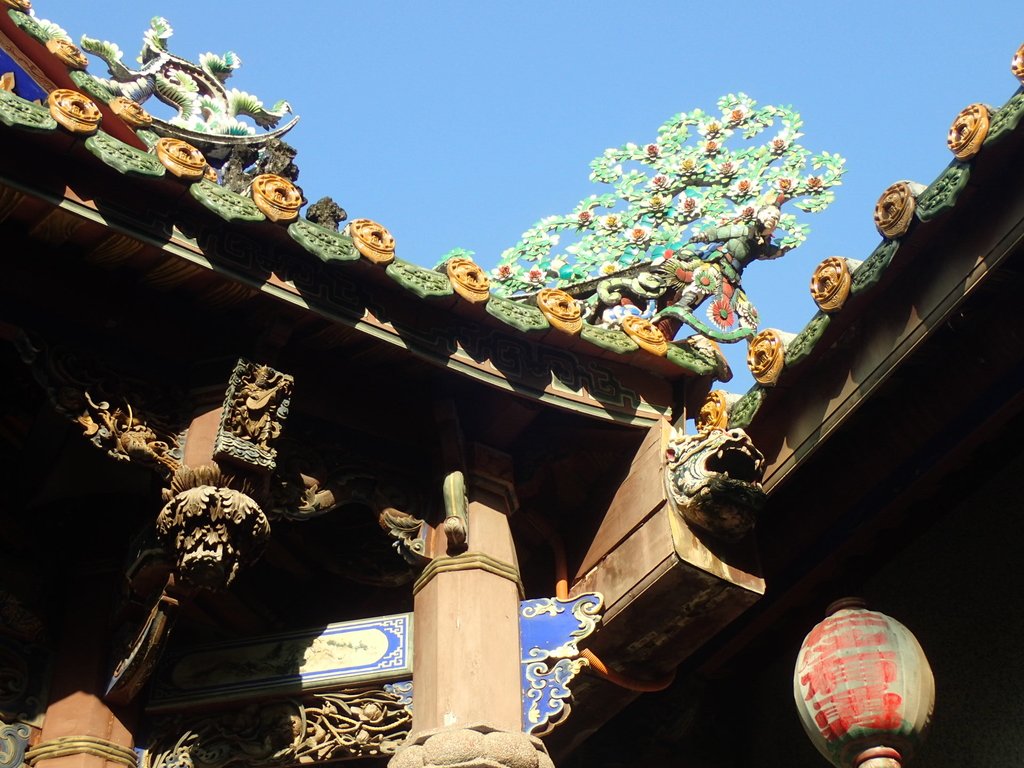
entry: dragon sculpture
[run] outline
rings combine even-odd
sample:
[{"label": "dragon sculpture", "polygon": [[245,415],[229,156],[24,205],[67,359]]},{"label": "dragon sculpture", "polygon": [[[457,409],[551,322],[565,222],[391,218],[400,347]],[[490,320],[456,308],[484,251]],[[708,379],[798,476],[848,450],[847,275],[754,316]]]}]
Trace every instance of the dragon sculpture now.
[{"label": "dragon sculpture", "polygon": [[[297,116],[278,129],[278,124],[292,109],[286,101],[280,101],[268,108],[252,94],[225,86],[225,82],[241,64],[240,58],[231,50],[221,55],[208,52],[201,54],[197,65],[169,52],[166,43],[174,32],[165,18],[154,17],[145,33],[137,70],[124,65],[122,52],[116,44],[83,36],[80,47],[105,61],[111,78],[100,81],[115,93],[140,103],[153,96],[177,110],[176,116],[167,121],[154,119],[154,132],[183,139],[199,147],[215,158],[226,158],[234,147],[262,148],[272,139],[281,137],[297,123]],[[245,115],[268,132],[258,134],[255,127],[238,118]]]},{"label": "dragon sculpture", "polygon": [[689,435],[677,431],[670,439],[666,454],[667,461],[666,486],[671,505],[688,522],[723,540],[732,541],[740,539],[753,528],[756,518],[766,499],[761,483],[765,461],[744,430],[708,428]]}]

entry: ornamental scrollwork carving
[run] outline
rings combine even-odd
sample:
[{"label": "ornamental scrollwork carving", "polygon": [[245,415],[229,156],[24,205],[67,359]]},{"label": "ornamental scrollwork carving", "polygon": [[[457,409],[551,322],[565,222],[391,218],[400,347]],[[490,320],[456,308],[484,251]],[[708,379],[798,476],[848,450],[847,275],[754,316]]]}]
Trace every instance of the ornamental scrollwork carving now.
[{"label": "ornamental scrollwork carving", "polygon": [[235,487],[235,479],[224,475],[217,466],[202,466],[194,468],[183,467],[176,472],[168,489],[163,492],[165,505],[157,517],[156,528],[158,538],[176,557],[176,573],[185,584],[208,589],[223,589],[230,585],[241,568],[259,556],[270,536],[270,524],[259,504],[253,499],[247,486]]},{"label": "ornamental scrollwork carving", "polygon": [[48,95],[47,102],[51,116],[62,126],[72,133],[83,135],[90,135],[97,131],[102,118],[102,114],[94,102],[84,95],[76,91],[68,89],[56,89]]},{"label": "ornamental scrollwork carving", "polygon": [[[349,515],[371,514],[395,551],[405,561],[400,570],[386,566],[387,574],[377,574],[391,583],[405,583],[415,578],[415,570],[427,563],[425,531],[421,500],[404,480],[396,477],[385,468],[352,463],[351,456],[321,456],[295,439],[282,443],[280,464],[271,486],[272,502],[271,518],[300,522],[316,519],[328,514]],[[375,583],[376,577],[362,569],[345,574],[361,583]]]},{"label": "ornamental scrollwork carving", "polygon": [[274,222],[289,223],[297,219],[299,210],[303,202],[303,196],[300,190],[289,180],[275,174],[266,173],[256,176],[253,180],[251,186],[251,193],[255,204],[266,217]]},{"label": "ornamental scrollwork carving", "polygon": [[578,334],[582,327],[583,319],[580,305],[570,294],[558,289],[542,289],[536,296],[537,306],[553,327],[568,334]]},{"label": "ornamental scrollwork carving", "polygon": [[874,212],[874,220],[877,229],[882,236],[888,239],[895,239],[903,236],[909,229],[914,217],[917,196],[924,190],[924,186],[915,182],[901,181],[890,185],[883,193],[876,204]]},{"label": "ornamental scrollwork carving", "polygon": [[363,688],[355,690],[310,696],[301,700],[287,700],[251,705],[240,709],[187,720],[181,717],[167,718],[157,724],[157,732],[143,762],[144,768],[258,768],[393,755],[409,733],[412,715],[397,696],[380,689]]},{"label": "ornamental scrollwork carving", "polygon": [[345,227],[345,234],[351,237],[359,253],[370,261],[380,265],[388,265],[395,259],[396,240],[388,229],[382,225],[369,219],[354,219]]},{"label": "ornamental scrollwork carving", "polygon": [[815,269],[811,279],[810,288],[812,298],[820,309],[825,312],[834,312],[841,309],[851,293],[853,271],[860,265],[860,261],[853,261],[837,256],[825,258]]},{"label": "ornamental scrollwork carving", "polygon": [[782,372],[785,364],[786,342],[793,337],[775,329],[769,328],[762,331],[749,341],[747,359],[748,367],[755,380],[763,386],[774,386]]},{"label": "ornamental scrollwork carving", "polygon": [[0,722],[0,768],[19,768],[23,765],[24,755],[27,749],[31,730],[27,724],[17,723],[10,725]]},{"label": "ornamental scrollwork carving", "polygon": [[35,378],[47,391],[57,411],[74,421],[89,441],[118,461],[134,462],[150,468],[169,478],[180,466],[182,454],[178,430],[152,413],[174,414],[181,408],[182,398],[175,392],[158,392],[151,385],[126,378],[95,361],[60,348],[49,348],[24,336],[16,342],[23,360],[31,366]]},{"label": "ornamental scrollwork carving", "polygon": [[742,429],[727,430],[710,428],[691,436],[676,430],[670,439],[666,453],[666,487],[671,507],[689,523],[723,540],[739,540],[752,529],[766,497],[761,485],[765,459]]},{"label": "ornamental scrollwork carving", "polygon": [[280,436],[289,408],[294,378],[267,366],[240,359],[231,376],[225,398],[223,411],[214,449],[215,458],[231,461],[260,472],[270,472],[275,468],[277,452],[274,445]]}]

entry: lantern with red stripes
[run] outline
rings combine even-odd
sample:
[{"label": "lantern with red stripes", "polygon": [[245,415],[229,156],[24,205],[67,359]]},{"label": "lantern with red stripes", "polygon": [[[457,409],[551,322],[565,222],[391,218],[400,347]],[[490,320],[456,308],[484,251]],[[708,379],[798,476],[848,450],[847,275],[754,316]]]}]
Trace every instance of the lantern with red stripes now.
[{"label": "lantern with red stripes", "polygon": [[867,609],[861,600],[847,599],[831,604],[825,619],[811,630],[801,646],[794,675],[794,694],[801,721],[811,740],[823,755],[839,768],[899,768],[904,761],[909,760],[922,739],[933,710],[935,694],[933,674],[919,643],[909,630],[891,617]]}]

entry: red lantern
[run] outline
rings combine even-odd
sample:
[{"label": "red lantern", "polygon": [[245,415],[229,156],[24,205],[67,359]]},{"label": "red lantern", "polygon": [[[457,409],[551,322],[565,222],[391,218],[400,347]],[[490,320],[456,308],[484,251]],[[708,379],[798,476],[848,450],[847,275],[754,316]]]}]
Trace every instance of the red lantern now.
[{"label": "red lantern", "polygon": [[832,604],[827,611],[827,618],[812,629],[801,646],[794,675],[794,695],[802,724],[818,750],[838,768],[899,768],[904,760],[909,760],[920,743],[933,711],[935,694],[933,674],[920,645],[908,629],[890,617],[867,609],[861,600],[847,599]]}]

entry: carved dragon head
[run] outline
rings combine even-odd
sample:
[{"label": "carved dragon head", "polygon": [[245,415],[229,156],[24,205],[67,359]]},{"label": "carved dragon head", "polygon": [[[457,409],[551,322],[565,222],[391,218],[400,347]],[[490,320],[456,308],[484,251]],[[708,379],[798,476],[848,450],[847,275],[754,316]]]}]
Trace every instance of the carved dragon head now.
[{"label": "carved dragon head", "polygon": [[671,505],[688,522],[724,540],[737,540],[750,531],[766,498],[760,482],[763,475],[764,458],[743,430],[708,429],[693,435],[686,435],[679,431],[671,437],[667,450],[666,485]]}]

